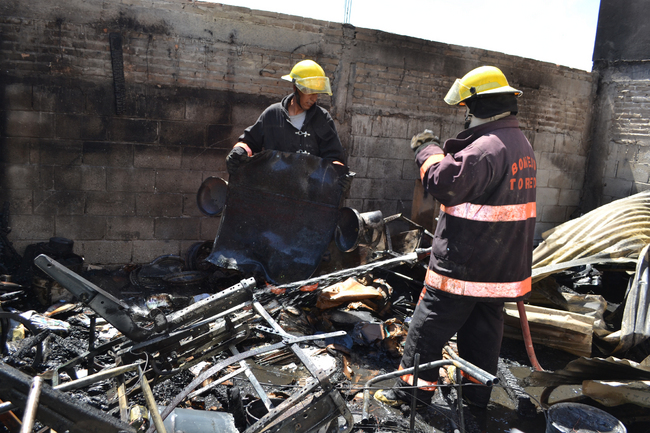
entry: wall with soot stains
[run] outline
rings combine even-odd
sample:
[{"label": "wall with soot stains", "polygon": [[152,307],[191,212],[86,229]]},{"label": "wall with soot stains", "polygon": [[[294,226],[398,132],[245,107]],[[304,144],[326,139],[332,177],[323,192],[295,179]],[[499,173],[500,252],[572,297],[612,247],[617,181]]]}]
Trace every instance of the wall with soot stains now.
[{"label": "wall with soot stains", "polygon": [[207,176],[227,177],[224,158],[242,131],[269,105],[291,91],[290,84],[280,79],[298,61],[310,57],[321,64],[332,81],[334,95],[319,98],[335,119],[356,178],[344,204],[362,211],[381,210],[385,216],[401,212],[410,217],[417,174],[409,145],[410,137],[428,127],[445,139],[462,130],[464,110],[446,105],[442,99],[454,80],[474,68],[488,63],[502,69],[513,86],[523,90],[518,118],[538,157],[538,234],[566,220],[578,209],[584,182],[594,81],[591,73],[495,52],[439,43],[340,24],[211,3],[170,0],[3,1],[0,5],[0,128],[1,200],[10,202],[11,238],[18,250],[57,235],[75,240],[75,252],[86,257],[86,262],[108,264],[145,263],[163,254],[183,254],[194,242],[214,239],[220,218],[201,215],[195,203],[196,190]]}]

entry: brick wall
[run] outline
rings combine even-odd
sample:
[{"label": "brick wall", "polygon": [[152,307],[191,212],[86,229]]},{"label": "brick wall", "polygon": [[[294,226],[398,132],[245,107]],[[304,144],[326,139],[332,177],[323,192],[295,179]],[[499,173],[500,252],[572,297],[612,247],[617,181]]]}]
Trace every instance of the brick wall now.
[{"label": "brick wall", "polygon": [[[211,3],[176,0],[93,0],[64,2],[5,0],[0,5],[0,80],[1,200],[11,201],[11,238],[20,252],[27,245],[59,235],[75,240],[75,251],[91,263],[145,263],[162,254],[182,254],[194,242],[214,239],[220,218],[201,216],[194,196],[203,179],[210,176],[226,177],[224,157],[244,128],[254,122],[263,108],[290,92],[290,84],[279,79],[298,61],[309,57],[321,63],[332,80],[334,97],[321,96],[320,103],[331,111],[357,177],[344,204],[362,211],[382,210],[385,216],[400,212],[410,215],[417,173],[408,144],[412,135],[428,127],[447,139],[462,129],[464,110],[447,106],[441,99],[455,79],[473,68],[488,63],[502,68],[512,85],[523,90],[519,118],[538,158],[538,236],[544,230],[564,221],[579,207],[584,180],[594,82],[590,73],[484,50],[449,45],[338,24]],[[121,50],[111,49],[110,39],[121,41]],[[120,88],[120,70],[124,78]]]}]

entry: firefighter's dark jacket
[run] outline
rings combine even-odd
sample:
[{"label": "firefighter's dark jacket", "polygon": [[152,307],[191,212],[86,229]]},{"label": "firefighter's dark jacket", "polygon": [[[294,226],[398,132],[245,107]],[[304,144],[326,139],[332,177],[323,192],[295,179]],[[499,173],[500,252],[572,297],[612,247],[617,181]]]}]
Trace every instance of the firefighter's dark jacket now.
[{"label": "firefighter's dark jacket", "polygon": [[435,145],[429,145],[417,154],[416,159],[424,187],[441,205],[440,216],[436,227],[429,266],[425,282],[428,287],[454,295],[467,296],[480,299],[518,300],[530,293],[533,240],[536,217],[536,162],[532,147],[520,129],[516,116],[512,115],[487,123],[462,131],[457,137],[446,141],[442,149]]},{"label": "firefighter's dark jacket", "polygon": [[245,129],[244,133],[239,137],[239,141],[247,144],[254,154],[264,150],[277,150],[287,152],[305,152],[326,159],[346,164],[345,154],[332,118],[326,110],[315,104],[307,111],[304,123],[300,131],[290,122],[288,106],[293,94],[283,98],[281,102],[273,104],[264,110],[255,124]]}]

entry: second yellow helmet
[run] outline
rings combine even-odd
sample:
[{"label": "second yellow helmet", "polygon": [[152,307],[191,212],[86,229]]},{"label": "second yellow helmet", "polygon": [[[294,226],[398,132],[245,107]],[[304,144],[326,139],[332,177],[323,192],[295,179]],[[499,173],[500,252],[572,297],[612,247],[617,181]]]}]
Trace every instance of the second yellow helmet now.
[{"label": "second yellow helmet", "polygon": [[332,96],[332,93],[329,79],[320,65],[312,60],[303,60],[295,65],[291,70],[290,74],[282,76],[282,79],[293,82],[300,91],[307,94],[318,93],[325,93]]}]

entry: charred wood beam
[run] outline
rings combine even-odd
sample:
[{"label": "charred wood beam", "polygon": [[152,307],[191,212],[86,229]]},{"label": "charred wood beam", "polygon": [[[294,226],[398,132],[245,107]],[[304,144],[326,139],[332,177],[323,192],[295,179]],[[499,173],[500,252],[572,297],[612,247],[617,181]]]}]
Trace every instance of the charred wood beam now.
[{"label": "charred wood beam", "polygon": [[[35,418],[45,425],[57,431],[68,431],[72,433],[115,433],[126,432],[135,433],[134,429],[127,424],[93,407],[83,404],[64,393],[54,389],[46,384],[42,384]],[[14,406],[25,407],[28,401],[32,378],[16,369],[5,364],[0,364],[0,398],[5,401],[10,401]]]},{"label": "charred wood beam", "polygon": [[534,417],[537,413],[537,408],[531,400],[530,397],[521,386],[516,378],[505,364],[501,358],[499,358],[498,363],[497,377],[499,378],[501,384],[513,403],[517,414],[526,417]]}]

